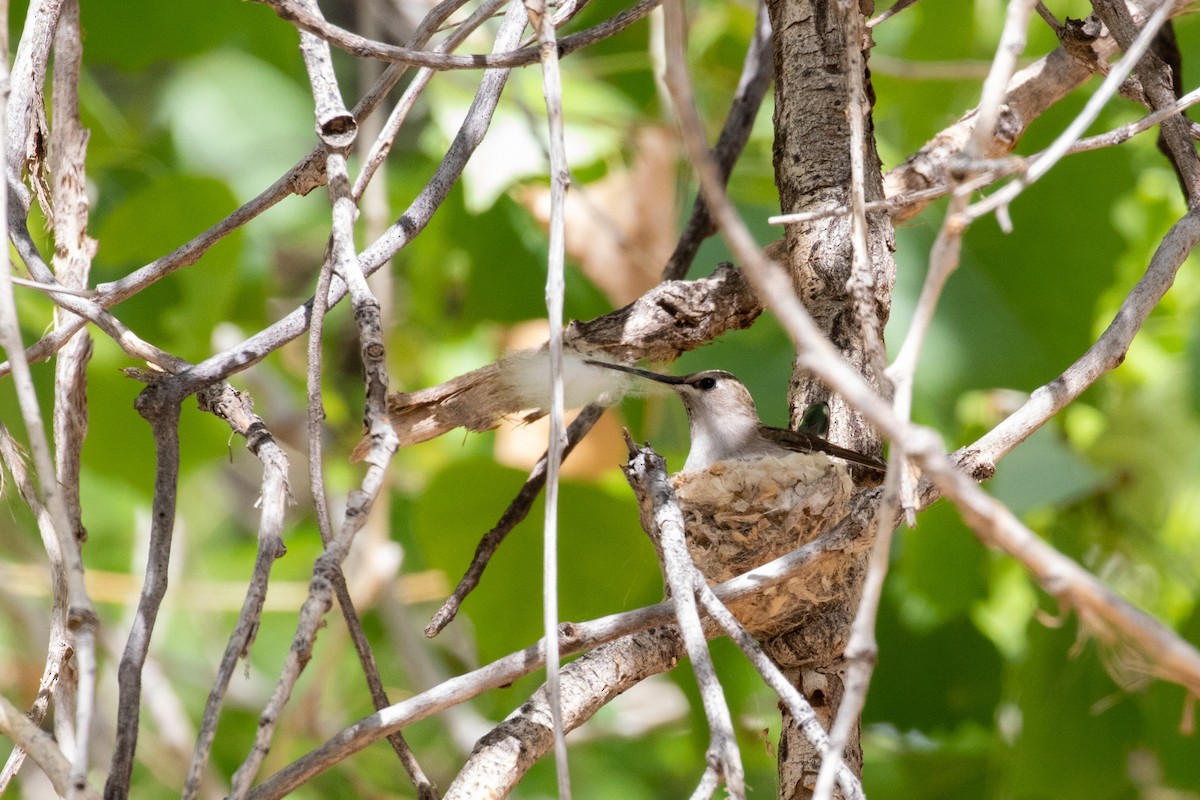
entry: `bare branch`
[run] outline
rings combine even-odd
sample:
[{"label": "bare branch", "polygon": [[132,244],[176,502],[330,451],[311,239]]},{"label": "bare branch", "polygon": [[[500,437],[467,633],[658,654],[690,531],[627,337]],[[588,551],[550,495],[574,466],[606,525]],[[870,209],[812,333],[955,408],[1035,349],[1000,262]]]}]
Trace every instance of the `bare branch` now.
[{"label": "bare branch", "polygon": [[[662,673],[674,667],[684,651],[678,632],[668,627],[645,631],[601,646],[562,667],[563,723],[567,730],[575,729],[620,694],[653,675]],[[503,796],[512,791],[531,766],[554,747],[546,693],[542,687],[520,709],[481,738],[445,795],[445,800],[474,800],[482,796]],[[280,796],[270,792],[262,797]]]},{"label": "bare branch", "polygon": [[547,648],[546,691],[553,733],[558,793],[560,800],[571,800],[568,757],[562,714],[562,699],[559,675],[561,667],[556,633],[558,621],[558,508],[560,467],[567,443],[564,404],[563,320],[565,287],[565,201],[570,179],[565,142],[562,102],[562,86],[554,27],[546,0],[524,0],[530,21],[537,34],[543,79],[543,92],[547,116],[550,163],[551,201],[547,275],[545,293],[549,330],[548,342],[550,394],[543,536],[542,583],[544,640]]},{"label": "bare branch", "polygon": [[[330,23],[292,0],[256,0],[271,6],[280,17],[354,55],[436,70],[511,68],[535,63],[540,59],[539,48],[525,48],[507,51],[495,51],[489,55],[452,55],[391,45],[367,39]],[[601,24],[559,40],[557,48],[559,57],[563,56],[620,32],[649,13],[660,0],[641,0],[637,4],[615,15]]]},{"label": "bare branch", "polygon": [[[507,78],[507,70],[490,70],[485,73],[476,96],[459,132],[435,174],[397,222],[359,256],[364,274],[369,276],[389,260],[423,230],[455,183],[486,132]],[[312,300],[256,334],[240,345],[213,356],[179,375],[174,390],[189,393],[248,367],[308,330]],[[329,306],[333,306],[348,294],[345,283],[335,276],[330,288]]]},{"label": "bare branch", "polygon": [[[631,460],[623,469],[642,506],[642,521],[659,554],[679,630],[696,678],[709,728],[708,765],[719,772],[732,798],[746,798],[744,770],[733,727],[732,718],[709,653],[697,603],[697,592],[705,586],[704,577],[694,565],[685,540],[685,522],[678,500],[667,477],[665,460],[648,447],[634,449],[631,442]],[[682,19],[671,20],[679,11],[679,7],[669,0],[664,7],[667,15],[666,28],[668,41],[682,33]]]},{"label": "bare branch", "polygon": [[[1165,119],[1179,113],[1200,102],[1200,88],[1184,95],[1168,106],[1154,111],[1137,121],[1120,127],[1106,133],[1080,139],[1068,149],[1068,154],[1073,154],[1118,145],[1153,127]],[[1035,156],[1028,159],[1032,161],[1039,156]]]},{"label": "bare branch", "polygon": [[39,728],[5,698],[0,695],[0,732],[11,739],[30,756],[49,779],[60,797],[82,797],[88,800],[99,800],[100,794],[85,781],[76,780],[72,765],[63,754],[51,735]]},{"label": "bare branch", "polygon": [[[85,288],[97,244],[87,233],[89,203],[86,192],[86,157],[88,133],[82,126],[78,102],[79,79],[82,57],[82,38],[77,0],[68,0],[63,4],[55,36],[53,83],[53,128],[49,137],[51,189],[55,240],[54,271],[59,283],[76,290]],[[79,493],[83,447],[88,428],[87,366],[92,354],[92,340],[86,332],[79,332],[60,352],[55,367],[55,401],[53,418],[56,480],[61,490],[73,538],[81,544],[87,537]],[[54,687],[57,700],[56,728],[63,743],[71,742],[72,753],[89,753],[95,710],[94,675],[81,675],[72,667]],[[56,308],[55,326],[60,327],[73,316]],[[52,644],[52,652],[61,646]],[[68,632],[67,645],[73,638]]]},{"label": "bare branch", "polygon": [[[321,143],[272,185],[232,214],[173,251],[116,281],[99,285],[91,296],[99,306],[106,309],[130,297],[177,270],[194,264],[215,244],[291,194],[305,195],[325,183],[325,150]],[[353,109],[354,118],[361,119],[372,113],[408,69],[407,65],[390,65]],[[68,339],[85,324],[82,319],[73,321],[42,338],[27,350],[27,358],[32,362],[46,359],[63,346]],[[429,36],[457,7],[458,0],[445,0],[429,13],[415,35],[417,39]],[[0,378],[9,373],[9,364],[0,364]],[[411,223],[418,233],[425,221]]]},{"label": "bare branch", "polygon": [[918,0],[896,0],[888,9],[870,20],[866,23],[868,28],[872,28],[886,21],[897,14],[915,4]]},{"label": "bare branch", "polygon": [[[312,584],[290,650],[273,693],[261,716],[253,748],[232,778],[231,797],[244,797],[270,745],[277,724],[299,675],[306,665],[322,618],[332,605],[333,588],[339,584],[341,565],[383,482],[383,473],[397,442],[386,423],[385,395],[388,382],[379,305],[370,290],[354,250],[353,225],[356,211],[350,188],[345,153],[357,134],[357,124],[343,103],[327,45],[312,35],[301,34],[301,50],[312,87],[319,134],[328,149],[326,167],[332,211],[332,232],[329,252],[330,268],[342,276],[352,297],[355,317],[359,327],[361,351],[367,383],[366,417],[373,436],[371,464],[360,492],[349,501],[345,519],[338,535],[326,541],[326,548],[315,564]],[[315,2],[305,0],[305,9],[320,16]],[[327,289],[324,277],[318,283]]]},{"label": "bare branch", "polygon": [[[1008,84],[999,124],[982,155],[991,159],[1011,152],[1026,129],[1046,111],[1097,73],[1105,71],[1107,61],[1118,49],[1111,36],[1101,35],[1101,27],[1093,16],[1083,23],[1060,32],[1062,45],[1043,58],[1018,72]],[[948,178],[952,162],[972,136],[977,123],[977,115],[972,111],[934,137],[916,153],[885,176],[885,195],[890,198],[898,198],[914,192],[939,189],[935,196],[943,196],[949,189]],[[1131,5],[1136,21],[1145,20],[1160,4],[1152,0],[1136,0]],[[894,223],[902,222],[918,214],[929,200],[909,203],[893,214]],[[1169,1],[1171,15],[1182,13],[1187,4]]]},{"label": "bare branch", "polygon": [[1122,363],[1136,335],[1172,285],[1176,274],[1189,254],[1200,244],[1200,214],[1193,210],[1176,222],[1164,236],[1141,278],[1125,298],[1109,326],[1090,348],[1058,377],[1035,390],[1020,408],[978,440],[959,451],[964,471],[978,480],[985,480],[993,475],[998,461],[1108,372]]},{"label": "bare branch", "polygon": [[14,285],[37,290],[49,294],[57,293],[67,295],[86,298],[93,298],[96,294],[94,290],[84,289],[73,289],[65,287],[59,284],[50,285],[36,281],[24,279],[13,276],[9,278]]},{"label": "bare branch", "polygon": [[[741,73],[730,108],[714,149],[714,155],[718,163],[723,180],[727,181],[748,140],[760,107],[773,75],[773,57],[770,22],[764,1],[759,3],[754,34],[748,46]],[[702,242],[717,231],[702,195],[698,195],[690,217],[679,240],[662,273],[662,281],[684,279]]]},{"label": "bare branch", "polygon": [[[471,593],[478,584],[488,562],[512,529],[526,517],[546,480],[546,463],[547,455],[543,454],[515,498],[506,509],[495,526],[485,534],[478,545],[467,570],[451,594],[433,616],[425,628],[425,635],[430,637],[436,636],[453,620],[466,597]],[[568,428],[566,445],[562,453],[564,460],[595,424],[606,410],[604,406],[593,402],[583,409]]]},{"label": "bare branch", "polygon": [[[5,150],[6,178],[20,187],[19,195],[23,204],[29,193],[20,183],[21,174],[28,164],[37,172],[37,180],[41,183],[40,167],[46,151],[46,131],[44,89],[50,54],[59,17],[64,0],[35,0],[29,4],[25,23],[9,75],[11,80],[10,95],[5,106],[5,124],[8,131]],[[44,186],[38,189],[44,194]]]},{"label": "bare branch", "polygon": [[258,457],[263,465],[260,499],[261,507],[256,558],[236,625],[231,634],[212,684],[185,781],[182,796],[187,800],[195,798],[201,790],[201,780],[209,759],[224,698],[238,661],[247,655],[258,631],[272,566],[286,551],[282,538],[285,510],[289,498],[288,479],[288,458],[253,409],[249,396],[235,391],[226,382],[199,394],[201,408],[227,421],[235,432],[246,440],[246,448]]},{"label": "bare branch", "polygon": [[[55,608],[50,619],[49,645],[36,697],[25,717],[35,725],[40,725],[45,718],[63,672],[75,652],[67,626],[65,581],[60,576],[61,564],[51,561],[50,590]],[[52,519],[39,499],[36,486],[26,467],[25,455],[7,428],[0,422],[0,461],[8,470],[19,494],[33,513],[47,552],[54,553],[56,538]],[[18,744],[14,748],[0,773],[0,794],[6,789],[24,762],[27,752]],[[61,746],[75,739],[69,728],[74,717],[68,708],[58,707],[58,714],[65,717],[62,725]]]},{"label": "bare branch", "polygon": [[[185,366],[186,362],[143,340],[95,301],[74,294],[50,293],[51,297],[59,307],[68,311],[80,318],[94,323],[131,357],[148,362],[165,371],[175,371]],[[10,202],[7,208],[9,236],[31,275],[40,283],[48,285],[58,282],[42,257],[28,230],[27,223],[28,209]],[[84,323],[66,317],[56,329],[61,332],[62,346]],[[17,184],[10,180],[8,198],[14,201],[19,193]]]},{"label": "bare branch", "polygon": [[[83,791],[87,784],[91,717],[95,683],[95,630],[97,618],[83,581],[83,566],[79,543],[64,496],[57,482],[56,471],[43,425],[43,418],[24,350],[10,276],[8,249],[4,248],[0,261],[0,346],[10,354],[17,398],[33,459],[38,501],[47,514],[49,525],[43,527],[43,543],[50,561],[54,598],[55,626],[61,638],[69,630],[73,631],[74,658],[79,678],[78,689],[80,700],[73,721],[76,748],[69,771],[73,790]],[[19,153],[8,137],[10,109],[7,90],[9,79],[6,63],[0,66],[0,141],[7,147],[6,152]],[[13,107],[18,118],[24,113],[19,104],[40,96],[40,81],[44,79],[44,60],[39,73],[30,75],[28,80],[37,80],[36,90],[27,85],[25,73],[17,74],[14,87],[18,105]],[[8,191],[0,191],[0,219],[9,219]],[[36,10],[31,8],[30,20]],[[31,29],[38,27],[31,21]]]},{"label": "bare branch", "polygon": [[149,550],[146,562],[142,590],[118,669],[119,697],[116,721],[116,740],[105,791],[107,797],[120,798],[128,796],[138,735],[141,706],[142,668],[145,662],[158,612],[167,588],[171,545],[174,528],[179,470],[179,423],[182,402],[160,391],[161,384],[152,384],[139,394],[135,407],[150,424],[155,443],[156,470]]},{"label": "bare branch", "polygon": [[[402,124],[436,71],[422,68],[411,81],[389,116],[364,159],[362,167],[351,192],[356,199],[362,198],[367,185],[386,159]],[[456,26],[452,34],[437,46],[436,52],[449,52],[460,44],[509,0],[486,0],[468,19]],[[411,46],[420,47],[425,45],[432,33],[428,28],[414,36]]]},{"label": "bare branch", "polygon": [[[348,284],[360,333],[360,343],[367,381],[366,416],[370,427],[376,427],[371,421],[386,417],[385,398],[388,381],[381,306],[369,287],[356,256],[353,239],[356,199],[350,188],[346,152],[357,136],[357,124],[343,104],[328,45],[317,37],[301,33],[301,48],[312,86],[319,132],[328,150],[326,172],[333,214],[332,234],[327,256],[319,275],[309,347],[309,413],[310,471],[314,505],[318,507],[323,545],[346,547],[364,522],[375,499],[373,495],[355,524],[348,519],[339,537],[335,540],[325,506],[320,443],[324,416],[320,396],[320,344],[330,282],[335,270]],[[369,691],[377,709],[390,705],[371,649],[352,600],[341,564],[345,552],[329,570],[329,579],[363,669]],[[387,737],[422,798],[436,797],[436,790],[403,737],[398,732]],[[384,462],[373,469],[383,469],[395,448],[395,438],[385,438],[370,455]],[[321,14],[315,3],[303,0],[312,13]],[[276,694],[285,704],[291,688]],[[264,714],[276,719],[280,710],[270,708]]]},{"label": "bare branch", "polygon": [[1034,166],[1022,175],[984,200],[974,204],[965,211],[968,220],[976,219],[992,211],[997,211],[1002,227],[1005,227],[1007,205],[1028,186],[1044,175],[1067,151],[1093,121],[1107,102],[1117,91],[1148,48],[1160,27],[1167,21],[1173,5],[1169,2],[1163,2],[1148,21],[1136,40],[1119,62],[1110,69],[1104,81],[1070,125],[1059,135]]},{"label": "bare branch", "polygon": [[[707,584],[702,581],[698,583],[698,596],[703,609],[725,632],[738,646],[758,671],[768,686],[775,691],[814,747],[822,753],[828,749],[828,737],[811,705],[792,684],[780,669]],[[863,800],[864,796],[859,779],[843,761],[838,769],[838,781],[846,800]]]},{"label": "bare branch", "polygon": [[[1159,143],[1175,169],[1189,208],[1200,204],[1200,160],[1190,134],[1188,121],[1181,115],[1163,119]],[[1173,74],[1172,67],[1166,63],[1152,46],[1134,69],[1144,96],[1152,111],[1170,107],[1176,100],[1176,85],[1181,85],[1181,76]],[[1097,13],[1123,50],[1131,51],[1141,35],[1138,24],[1124,3],[1111,0],[1097,0],[1093,3]],[[1164,41],[1175,42],[1171,24],[1168,20],[1154,34],[1159,43]],[[1146,23],[1145,28],[1159,27],[1153,18]],[[1162,6],[1169,9],[1172,4],[1169,0],[1164,0]]]},{"label": "bare branch", "polygon": [[[964,175],[961,181],[948,181],[932,188],[902,193],[884,200],[867,202],[864,207],[867,212],[885,211],[898,220],[910,217],[908,207],[920,207],[949,193],[953,184],[964,192],[975,192],[1009,175],[1022,173],[1048,152],[1044,150],[1029,156],[1014,156],[997,159],[968,159],[962,154],[954,156]],[[1066,156],[1119,145],[1152,128],[1165,119],[1200,103],[1200,88],[1182,96],[1169,106],[1150,113],[1138,120],[1104,133],[1080,139],[1068,148]],[[802,222],[833,216],[847,216],[850,212],[849,207],[842,205],[768,217],[768,223],[773,225]],[[968,178],[965,174],[977,170],[978,175]],[[1194,128],[1199,129],[1200,123],[1193,123]],[[1200,138],[1194,130],[1193,137]]]}]

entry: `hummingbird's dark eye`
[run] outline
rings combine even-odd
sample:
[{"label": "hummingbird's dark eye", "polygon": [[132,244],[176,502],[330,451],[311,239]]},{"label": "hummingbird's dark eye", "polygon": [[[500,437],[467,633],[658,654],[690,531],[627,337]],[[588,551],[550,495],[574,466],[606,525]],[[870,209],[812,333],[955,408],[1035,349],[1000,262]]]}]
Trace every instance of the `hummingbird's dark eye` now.
[{"label": "hummingbird's dark eye", "polygon": [[704,377],[697,382],[697,387],[702,390],[707,391],[715,388],[717,384],[717,380],[712,377]]}]

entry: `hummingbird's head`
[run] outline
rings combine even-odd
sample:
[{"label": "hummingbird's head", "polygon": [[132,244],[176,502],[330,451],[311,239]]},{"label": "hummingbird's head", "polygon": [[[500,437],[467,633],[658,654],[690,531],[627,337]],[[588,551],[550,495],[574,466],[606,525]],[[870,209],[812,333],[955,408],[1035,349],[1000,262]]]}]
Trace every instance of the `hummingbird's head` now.
[{"label": "hummingbird's head", "polygon": [[627,373],[670,386],[681,398],[692,422],[751,416],[756,423],[758,419],[753,399],[743,384],[731,373],[720,370],[708,370],[683,376],[673,376],[613,363],[589,359],[585,359],[585,363]]},{"label": "hummingbird's head", "polygon": [[730,373],[719,370],[708,370],[684,376],[672,376],[606,362],[590,361],[594,365],[626,372],[670,386],[680,397],[688,414],[692,447],[684,471],[703,469],[715,461],[739,457],[759,442],[758,428],[761,424],[751,395],[742,383]]},{"label": "hummingbird's head", "polygon": [[722,427],[735,426],[744,419],[757,425],[759,421],[754,402],[746,387],[731,373],[719,370],[707,370],[678,378],[671,386],[681,398],[693,427]]}]

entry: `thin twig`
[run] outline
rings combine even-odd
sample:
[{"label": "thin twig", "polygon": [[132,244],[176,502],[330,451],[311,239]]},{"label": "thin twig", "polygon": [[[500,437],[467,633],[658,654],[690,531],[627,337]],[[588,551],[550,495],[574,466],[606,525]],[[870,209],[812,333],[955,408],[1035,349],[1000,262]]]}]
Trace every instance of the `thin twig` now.
[{"label": "thin twig", "polygon": [[[1133,69],[1141,89],[1141,94],[1151,111],[1170,107],[1176,100],[1182,88],[1182,57],[1179,53],[1170,21],[1163,23],[1161,31],[1155,34],[1154,41],[1159,47],[1152,46]],[[1189,208],[1200,205],[1200,160],[1190,134],[1190,122],[1181,116],[1173,116],[1163,120],[1158,141],[1159,149],[1165,154],[1175,170]],[[1094,4],[1096,13],[1123,49],[1131,49],[1136,38],[1139,34],[1137,22],[1124,3],[1111,0],[1097,0]],[[1163,0],[1163,6],[1173,7],[1175,3],[1170,0]]]},{"label": "thin twig", "polygon": [[[811,705],[782,672],[779,667],[763,650],[761,646],[721,601],[702,578],[696,583],[699,602],[709,617],[715,621],[734,642],[760,674],[764,681],[779,697],[809,740],[820,753],[828,749],[828,737]],[[863,800],[864,796],[860,780],[843,761],[838,770],[838,781],[846,800]]]},{"label": "thin twig", "polygon": [[849,134],[850,187],[850,230],[852,265],[848,286],[863,339],[862,348],[872,382],[883,386],[886,355],[882,335],[882,323],[875,303],[876,286],[875,271],[868,245],[868,222],[865,208],[866,198],[865,157],[867,150],[864,125],[871,113],[864,84],[866,69],[863,50],[866,36],[857,0],[842,0],[837,4],[843,20],[846,60],[847,106]]},{"label": "thin twig", "polygon": [[915,4],[918,0],[896,0],[891,7],[870,20],[866,23],[866,27],[869,29],[881,24],[897,14]]},{"label": "thin twig", "polygon": [[[915,507],[915,486],[911,486],[903,449],[895,446],[890,455],[882,499],[878,508],[874,528],[876,535],[844,658],[849,666],[844,682],[845,689],[832,724],[813,793],[816,800],[828,799],[839,776],[846,770],[842,755],[858,727],[876,649],[874,634],[876,613],[887,571],[891,535],[902,496],[908,509]],[[851,239],[854,261],[852,290],[863,336],[868,368],[874,371],[872,384],[885,385],[883,372],[886,361],[879,316],[873,302],[875,271],[868,251],[864,159],[866,148],[864,121],[869,116],[863,84],[863,25],[857,2],[840,3],[846,39],[848,92],[850,115],[850,179]],[[993,87],[991,95],[1004,88],[1010,73],[995,67],[986,84]],[[976,129],[993,130],[995,111],[987,104],[980,107],[984,119]],[[896,403],[903,403],[901,387],[895,387]]]},{"label": "thin twig", "polygon": [[[1010,175],[1022,173],[1048,151],[1044,150],[1028,156],[961,162],[968,172],[974,171],[979,173],[957,184],[949,181],[925,190],[902,192],[885,200],[867,202],[864,207],[866,212],[884,211],[896,218],[909,214],[907,209],[925,204],[945,196],[960,187],[964,192],[974,192]],[[1066,156],[1119,145],[1152,128],[1165,119],[1200,103],[1200,88],[1182,96],[1171,105],[1153,112],[1135,121],[1103,133],[1080,139],[1067,149]],[[806,222],[833,216],[846,216],[851,212],[848,206],[839,205],[788,214],[773,215],[767,218],[768,224],[775,225]]]},{"label": "thin twig", "polygon": [[[310,484],[323,545],[328,548],[334,539],[325,496],[322,447],[324,412],[321,395],[321,349],[324,318],[328,308],[328,293],[340,247],[342,263],[341,274],[347,274],[347,253],[353,257],[352,234],[353,213],[347,214],[346,201],[354,202],[357,198],[340,195],[335,191],[349,184],[344,154],[357,130],[341,101],[327,45],[309,34],[301,34],[302,46],[311,80],[320,130],[329,130],[319,122],[324,117],[337,123],[336,129],[322,137],[330,151],[326,171],[335,211],[334,234],[318,277],[308,348],[307,390],[308,398],[307,418]],[[352,599],[340,562],[329,573],[332,588],[360,662],[372,701],[377,709],[390,705],[371,647]],[[401,734],[397,732],[387,737],[421,798],[437,797],[436,789]],[[367,323],[382,348],[382,309],[368,290],[365,297],[359,285],[354,304],[373,304],[375,321]],[[366,282],[359,269],[357,279],[352,279],[351,286]],[[348,272],[353,275],[357,263],[350,263]],[[320,14],[314,3],[311,8]]]},{"label": "thin twig", "polygon": [[11,275],[10,280],[14,285],[37,290],[49,294],[63,294],[92,299],[96,294],[95,290],[67,288],[58,284],[49,285],[36,281],[21,278]]},{"label": "thin twig", "polygon": [[1061,374],[1032,392],[1024,404],[978,440],[958,451],[964,471],[981,481],[992,476],[998,461],[1091,386],[1101,377],[1122,363],[1135,337],[1172,285],[1176,275],[1187,257],[1200,243],[1200,212],[1193,210],[1176,222],[1163,237],[1143,275],[1129,292],[1106,329],[1091,347]]},{"label": "thin twig", "polygon": [[[453,620],[466,597],[474,590],[492,556],[513,528],[526,517],[546,481],[546,469],[547,457],[544,453],[532,470],[519,492],[503,513],[496,525],[482,537],[466,571],[453,591],[433,616],[424,631],[427,637],[436,636]],[[566,446],[562,454],[565,459],[605,412],[605,407],[593,402],[582,409],[568,428]]]},{"label": "thin twig", "polygon": [[[356,199],[361,198],[368,183],[387,158],[399,130],[436,71],[422,67],[412,79],[381,129],[363,161],[363,165],[355,181],[352,193]],[[491,17],[510,0],[486,0],[483,4],[464,21],[456,25],[452,33],[435,48],[435,52],[449,52],[459,45],[484,22]],[[428,32],[423,39],[415,37],[409,46],[422,47],[427,43],[429,36]]]},{"label": "thin twig", "polygon": [[[303,606],[300,621],[276,687],[261,716],[253,748],[232,778],[231,797],[244,797],[270,745],[276,725],[305,664],[323,617],[331,607],[343,560],[383,483],[383,473],[398,443],[386,415],[387,372],[378,301],[372,296],[353,246],[353,224],[356,212],[347,171],[345,151],[353,142],[358,128],[340,95],[328,45],[313,36],[301,34],[301,49],[312,87],[319,133],[327,148],[326,171],[332,210],[332,231],[328,259],[348,285],[360,334],[361,351],[366,379],[366,416],[374,445],[367,460],[370,466],[360,492],[351,497],[340,531],[325,542],[325,550],[315,563],[310,593]],[[319,14],[315,2],[307,0],[309,9]]]},{"label": "thin twig", "polygon": [[[106,309],[134,295],[177,270],[194,264],[215,244],[291,194],[303,195],[325,183],[324,146],[322,142],[269,187],[230,215],[175,250],[116,281],[98,285],[91,296],[100,308]],[[370,115],[407,70],[407,65],[390,65],[353,109],[353,116],[359,120]],[[85,324],[80,318],[44,337],[27,350],[27,358],[32,362],[46,359],[60,348],[77,331]],[[461,5],[461,0],[445,0],[428,14],[414,35],[415,40],[426,40],[438,26]],[[6,362],[0,365],[0,378],[8,373],[9,366]]]},{"label": "thin twig", "polygon": [[[66,625],[67,613],[64,581],[58,576],[61,566],[51,561],[50,590],[55,607],[50,619],[49,646],[37,694],[25,716],[32,724],[41,725],[48,711],[62,673],[73,655],[73,644]],[[36,486],[26,467],[25,455],[8,429],[0,422],[0,461],[8,470],[20,496],[33,513],[48,554],[55,551],[57,541],[52,520],[39,499]],[[19,744],[14,748],[0,773],[0,796],[16,776],[27,754]],[[67,747],[74,738],[70,730],[74,717],[69,708],[59,705],[55,719],[61,714],[65,718],[61,724],[60,747]],[[44,571],[38,567],[39,576]]]},{"label": "thin twig", "polygon": [[[1069,155],[1121,144],[1139,134],[1153,127],[1162,121],[1200,102],[1200,87],[1182,96],[1169,106],[1152,112],[1138,120],[1105,133],[1083,138],[1072,145],[1067,151]],[[1033,161],[1040,157],[1040,153],[1033,156],[1028,160]]]},{"label": "thin twig", "polygon": [[[86,191],[86,161],[88,134],[81,124],[78,93],[82,56],[82,42],[79,5],[75,0],[65,0],[55,35],[52,97],[54,126],[49,136],[52,213],[55,246],[54,273],[60,284],[79,291],[86,286],[97,244],[87,233],[89,203]],[[87,538],[79,492],[83,448],[88,428],[87,368],[92,352],[92,339],[86,331],[81,331],[61,350],[55,365],[55,401],[53,417],[56,480],[61,490],[72,537],[81,544]],[[55,728],[68,754],[89,753],[95,708],[94,677],[79,676],[75,669],[67,669],[55,687],[56,708]],[[57,308],[54,316],[56,328],[66,324],[74,315]],[[52,650],[69,643],[73,636],[60,630],[59,635],[66,635],[62,644],[52,644]]]},{"label": "thin twig", "polygon": [[[1095,75],[1107,73],[1111,59],[1118,50],[1117,43],[1101,27],[1093,14],[1082,26],[1064,29],[1063,43],[1050,53],[1017,73],[1010,82],[1005,93],[1005,112],[990,150],[984,157],[994,158],[1011,152],[1026,130],[1048,110]],[[919,150],[885,176],[886,195],[894,198],[912,192],[923,192],[946,184],[952,165],[976,125],[976,115],[971,111],[935,135]],[[1144,20],[1162,4],[1157,0],[1131,0],[1129,6],[1137,20]],[[913,217],[925,207],[927,200],[906,205],[892,214],[897,224]],[[1185,4],[1174,3],[1171,14],[1184,13]],[[1094,36],[1083,34],[1094,23],[1098,33]]]},{"label": "thin twig", "polygon": [[835,781],[845,790],[845,774],[848,770],[843,759],[845,748],[859,725],[878,651],[875,633],[878,610],[888,570],[892,539],[901,503],[901,485],[907,456],[900,447],[892,447],[881,499],[877,509],[873,528],[875,532],[862,589],[843,657],[848,666],[844,683],[844,692],[829,732],[829,739],[821,755],[821,765],[813,792],[813,800],[831,800]]},{"label": "thin twig", "polygon": [[81,798],[88,800],[99,800],[100,795],[84,778],[81,782],[75,777],[73,766],[59,748],[53,737],[31,721],[6,698],[0,695],[0,731],[30,756],[46,776],[60,797]]},{"label": "thin twig", "polygon": [[[563,667],[563,721],[568,730],[574,730],[622,693],[654,675],[668,671],[676,665],[684,652],[679,636],[671,627],[665,627],[641,632],[598,647]],[[554,748],[546,693],[543,685],[512,714],[482,737],[446,792],[446,800],[477,800],[481,797],[506,797],[534,764]]]},{"label": "thin twig", "polygon": [[545,294],[549,326],[548,342],[550,394],[543,536],[542,583],[544,637],[547,647],[546,690],[555,742],[554,749],[559,800],[571,800],[568,757],[563,722],[557,630],[558,620],[558,507],[560,467],[567,441],[564,413],[563,358],[563,340],[565,233],[565,199],[570,177],[565,145],[562,103],[562,88],[555,31],[545,0],[524,0],[530,22],[537,34],[543,79],[543,92],[547,115],[550,161],[551,197],[547,276]]},{"label": "thin twig", "polygon": [[1024,189],[1039,179],[1064,156],[1072,144],[1078,140],[1099,114],[1104,106],[1117,92],[1125,79],[1137,64],[1152,42],[1159,29],[1169,18],[1174,4],[1168,0],[1160,4],[1126,54],[1112,67],[1099,88],[1088,100],[1084,108],[1046,150],[1042,158],[1025,173],[985,199],[968,207],[963,213],[970,221],[997,210],[999,223],[1006,228],[1007,213],[1005,209]]},{"label": "thin twig", "polygon": [[[508,75],[508,70],[490,70],[485,73],[473,102],[456,137],[435,173],[402,216],[358,256],[365,275],[372,274],[421,233],[445,199],[487,131]],[[177,391],[194,391],[252,365],[283,345],[302,335],[307,329],[311,311],[311,300],[238,345],[213,356],[178,376]],[[333,307],[347,295],[346,284],[335,274],[330,290],[329,306]]]},{"label": "thin twig", "polygon": [[[85,320],[92,322],[103,331],[130,357],[148,362],[167,372],[174,372],[187,366],[187,362],[143,340],[95,301],[71,294],[56,293],[49,295],[58,306]],[[9,183],[7,215],[9,234],[15,249],[29,272],[38,283],[49,284],[56,282],[53,272],[42,257],[28,229],[26,209],[12,202],[18,193],[16,183],[10,179]],[[67,318],[55,331],[62,331],[60,349],[70,338],[66,331],[78,331],[83,325],[82,321]]]},{"label": "thin twig", "polygon": [[[539,47],[502,51],[495,51],[491,54],[457,55],[418,50],[370,40],[329,23],[318,15],[289,0],[256,0],[271,6],[279,16],[307,32],[317,36],[353,55],[437,70],[512,68],[536,63],[540,60]],[[557,52],[560,57],[620,32],[646,15],[659,4],[660,0],[640,0],[637,4],[620,12],[604,22],[558,41]]]},{"label": "thin twig", "polygon": [[[912,398],[917,363],[945,284],[958,265],[964,227],[960,216],[974,187],[963,186],[974,176],[966,175],[959,182],[950,177],[945,184],[954,192],[943,223],[931,251],[930,263],[909,329],[888,374],[894,386],[893,405],[896,415],[903,421],[911,420]],[[1032,1],[1015,0],[1009,4],[1005,24],[990,73],[984,83],[978,108],[978,120],[962,150],[967,159],[975,159],[990,151],[1001,109],[1017,60],[1025,48],[1028,21],[1032,14]],[[900,496],[909,526],[915,525],[915,484],[905,459],[896,461],[900,474]],[[865,650],[870,643],[863,641],[861,645]]]},{"label": "thin twig", "polygon": [[[726,183],[749,138],[755,120],[773,76],[773,55],[770,20],[763,1],[758,7],[754,33],[748,46],[739,79],[730,108],[714,149],[714,154],[723,179]],[[677,280],[685,277],[703,241],[715,233],[716,229],[702,195],[698,195],[693,206],[692,213],[676,246],[662,272],[662,280]]]},{"label": "thin twig", "polygon": [[1038,0],[1035,5],[1035,9],[1044,22],[1054,31],[1057,36],[1063,30],[1062,25],[1056,17],[1048,8],[1042,0]]},{"label": "thin twig", "polygon": [[7,178],[18,183],[19,206],[28,202],[29,192],[18,180],[28,165],[40,195],[44,196],[43,171],[40,167],[40,153],[44,152],[44,138],[46,125],[44,90],[53,41],[64,0],[33,0],[27,10],[24,27],[12,63],[12,69],[4,76],[12,81],[4,110],[6,131],[4,152]]}]

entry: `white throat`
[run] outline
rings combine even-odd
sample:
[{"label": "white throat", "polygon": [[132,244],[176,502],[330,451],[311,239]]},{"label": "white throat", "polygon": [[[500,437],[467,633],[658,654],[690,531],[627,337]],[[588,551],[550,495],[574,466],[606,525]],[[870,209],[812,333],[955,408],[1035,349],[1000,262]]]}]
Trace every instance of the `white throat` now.
[{"label": "white throat", "polygon": [[682,471],[690,473],[708,469],[714,462],[748,457],[760,453],[762,441],[758,429],[760,424],[756,415],[752,416],[737,413],[716,415],[712,413],[710,408],[702,405],[697,408],[689,408],[690,422],[691,447]]}]

